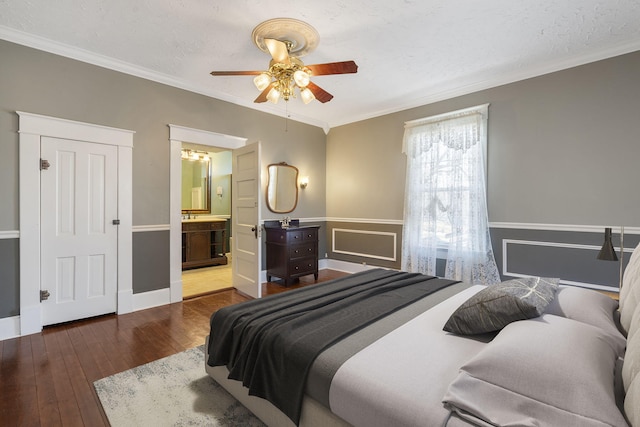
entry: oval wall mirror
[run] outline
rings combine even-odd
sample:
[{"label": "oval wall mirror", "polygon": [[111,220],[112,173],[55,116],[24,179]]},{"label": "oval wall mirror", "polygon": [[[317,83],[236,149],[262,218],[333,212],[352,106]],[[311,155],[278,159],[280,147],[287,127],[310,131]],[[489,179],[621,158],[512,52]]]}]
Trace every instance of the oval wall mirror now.
[{"label": "oval wall mirror", "polygon": [[267,206],[269,210],[275,213],[288,213],[293,211],[296,207],[298,199],[298,190],[297,186],[298,172],[297,168],[283,162],[278,164],[269,164],[268,169],[267,200]]}]

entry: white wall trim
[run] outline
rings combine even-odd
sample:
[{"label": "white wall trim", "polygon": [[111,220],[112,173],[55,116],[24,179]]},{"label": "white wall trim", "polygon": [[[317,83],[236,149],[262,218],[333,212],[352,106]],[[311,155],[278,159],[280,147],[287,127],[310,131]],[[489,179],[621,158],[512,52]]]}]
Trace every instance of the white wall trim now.
[{"label": "white wall trim", "polygon": [[8,339],[15,338],[20,336],[20,316],[12,316],[14,317],[0,318],[0,341]]},{"label": "white wall trim", "polygon": [[230,150],[242,147],[246,144],[247,138],[238,137],[214,132],[180,126],[180,125],[169,124],[170,132],[169,140],[178,140],[187,143],[193,143],[222,148],[230,149]]},{"label": "white wall trim", "polygon": [[19,230],[11,230],[7,231],[0,231],[0,240],[5,239],[15,239],[20,237],[20,235]]},{"label": "white wall trim", "polygon": [[330,217],[326,217],[324,221],[331,222],[341,222],[354,223],[377,224],[399,225],[403,225],[403,220],[383,219],[377,219],[355,218],[348,218]]},{"label": "white wall trim", "polygon": [[152,291],[133,294],[133,311],[137,311],[169,304],[171,303],[171,297],[169,288],[160,289]]},{"label": "white wall trim", "polygon": [[70,120],[19,111],[16,111],[20,118],[20,124],[19,133],[26,133],[44,136],[53,136],[59,138],[71,139],[119,146],[133,147],[133,137],[134,131],[127,130],[87,123],[78,122]]},{"label": "white wall trim", "polygon": [[[620,233],[621,226],[603,225],[582,225],[560,224],[530,223],[493,222],[489,222],[489,228],[516,229],[534,230],[557,231],[582,232],[599,233],[603,233],[605,227],[611,227],[613,233]],[[632,227],[624,226],[624,230],[625,234],[640,234],[640,227]]]},{"label": "white wall trim", "polygon": [[[597,252],[601,249],[601,246],[578,244],[536,241],[512,239],[503,239],[502,244],[502,256],[503,260],[502,265],[502,272],[503,276],[518,277],[530,277],[532,276],[508,270],[508,245],[513,244],[562,248],[572,249],[589,250]],[[560,280],[560,283],[574,286],[578,286],[593,289],[603,290],[617,292],[619,290],[617,286],[610,286],[585,282],[564,280]],[[624,253],[632,253],[635,248],[625,248]],[[621,248],[613,248],[618,252]]]},{"label": "white wall trim", "polygon": [[[282,113],[275,105],[256,104],[250,100],[218,91],[202,85],[195,85],[190,82],[146,68],[79,48],[0,25],[0,38],[8,41],[48,52],[126,74],[178,88],[242,106],[281,117]],[[290,112],[290,119],[322,128],[327,134],[330,126],[325,122],[312,117]]]},{"label": "white wall trim", "polygon": [[[519,69],[508,73],[496,74],[490,73],[474,82],[453,88],[446,88],[440,92],[421,97],[410,97],[401,105],[368,113],[331,123],[322,122],[312,117],[292,114],[291,119],[322,128],[328,134],[331,128],[434,103],[440,101],[523,80],[605,59],[637,51],[640,47],[640,41],[635,40],[597,51],[543,64],[534,68]],[[98,66],[204,95],[256,110],[279,116],[283,113],[274,106],[254,103],[249,100],[223,93],[164,74],[119,60],[4,26],[0,25],[0,38],[19,44]]]},{"label": "white wall trim", "polygon": [[[360,230],[337,228],[332,228],[332,252],[337,253],[358,256],[375,259],[391,261],[397,261],[397,233],[392,232],[388,232],[364,230]],[[365,234],[387,236],[391,236],[393,244],[393,257],[386,257],[377,255],[347,251],[336,249],[336,232],[358,234]]]},{"label": "white wall trim", "polygon": [[230,149],[240,148],[246,144],[247,139],[218,133],[169,124],[170,162],[170,240],[169,256],[170,268],[169,287],[169,299],[170,303],[182,301],[182,263],[181,256],[182,226],[181,203],[181,169],[181,150],[183,142]]},{"label": "white wall trim", "polygon": [[328,269],[344,272],[352,274],[376,268],[381,268],[390,269],[383,267],[377,266],[373,266],[338,260],[330,259],[326,260],[325,268]]},{"label": "white wall trim", "polygon": [[[114,145],[118,147],[118,217],[120,221],[118,228],[118,292],[125,292],[132,289],[132,161],[133,131],[120,129],[17,111],[19,118],[19,212],[20,230],[20,335],[26,335],[39,332],[43,329],[40,296],[40,188],[40,171],[38,167],[41,140],[43,136],[71,139],[96,143]],[[118,313],[123,313],[122,308],[131,306],[123,301],[122,305],[118,304]]]},{"label": "white wall trim", "polygon": [[168,231],[172,228],[170,224],[160,224],[158,225],[147,225],[133,226],[132,229],[133,233],[140,232],[164,231]]}]

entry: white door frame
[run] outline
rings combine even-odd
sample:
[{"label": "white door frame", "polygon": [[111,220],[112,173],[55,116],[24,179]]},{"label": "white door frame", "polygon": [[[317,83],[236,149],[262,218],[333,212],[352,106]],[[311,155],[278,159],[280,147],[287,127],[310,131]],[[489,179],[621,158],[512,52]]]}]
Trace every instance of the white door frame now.
[{"label": "white door frame", "polygon": [[45,136],[112,145],[118,146],[118,218],[120,222],[118,229],[118,253],[117,257],[118,269],[118,288],[117,309],[118,315],[133,311],[132,268],[132,163],[133,131],[108,127],[17,111],[19,118],[19,209],[20,229],[20,335],[26,335],[40,332],[42,328],[42,315],[40,299],[40,228],[40,173],[39,166],[41,137]]},{"label": "white door frame", "polygon": [[182,189],[181,182],[181,150],[183,142],[228,149],[232,150],[246,145],[247,139],[218,133],[169,124],[170,158],[170,259],[170,299],[171,303],[183,301],[182,278],[182,265],[181,244],[182,238],[181,193]]}]

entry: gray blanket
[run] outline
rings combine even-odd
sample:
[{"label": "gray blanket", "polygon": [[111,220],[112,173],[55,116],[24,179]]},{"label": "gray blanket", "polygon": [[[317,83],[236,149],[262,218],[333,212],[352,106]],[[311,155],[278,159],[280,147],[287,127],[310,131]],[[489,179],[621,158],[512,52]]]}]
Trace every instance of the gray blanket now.
[{"label": "gray blanket", "polygon": [[226,365],[230,372],[230,378],[242,381],[251,394],[268,399],[296,423],[299,419],[301,404],[306,380],[311,364],[322,351],[351,334],[358,331],[381,318],[456,282],[418,274],[376,269],[357,274],[338,280],[289,292],[260,300],[256,300],[219,310],[212,316],[208,365],[213,366]]}]

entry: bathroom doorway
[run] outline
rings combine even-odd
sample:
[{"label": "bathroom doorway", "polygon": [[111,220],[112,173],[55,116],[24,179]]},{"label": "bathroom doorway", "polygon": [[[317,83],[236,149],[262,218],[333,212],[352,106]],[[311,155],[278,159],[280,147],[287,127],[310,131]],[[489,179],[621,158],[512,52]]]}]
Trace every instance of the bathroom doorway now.
[{"label": "bathroom doorway", "polygon": [[[182,143],[182,197],[181,204],[183,229],[182,250],[182,292],[183,300],[227,289],[233,288],[232,274],[231,233],[231,150],[188,143]],[[203,239],[207,240],[204,258],[211,257],[211,262],[197,261],[204,265],[196,265],[187,258],[189,252],[198,252],[197,248],[191,248],[192,237],[195,245],[201,245]],[[202,163],[203,159],[208,166],[208,176],[193,178],[192,173],[194,161]],[[194,194],[206,193],[202,201],[198,201]],[[211,230],[202,231],[211,224]],[[193,233],[191,229],[199,229]]]}]

